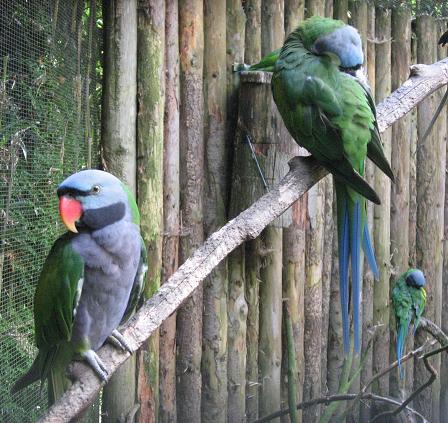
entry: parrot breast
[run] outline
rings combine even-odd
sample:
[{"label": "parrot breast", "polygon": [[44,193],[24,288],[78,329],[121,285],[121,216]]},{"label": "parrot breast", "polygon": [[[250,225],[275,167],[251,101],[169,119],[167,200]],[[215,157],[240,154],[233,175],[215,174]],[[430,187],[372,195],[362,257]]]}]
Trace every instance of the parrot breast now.
[{"label": "parrot breast", "polygon": [[112,331],[118,327],[125,312],[139,263],[141,245],[138,226],[132,223],[121,221],[90,233],[81,233],[72,240],[72,248],[81,255],[85,263],[84,282],[81,296],[76,311],[73,329],[72,342],[75,346],[80,345],[96,350],[100,348]]}]

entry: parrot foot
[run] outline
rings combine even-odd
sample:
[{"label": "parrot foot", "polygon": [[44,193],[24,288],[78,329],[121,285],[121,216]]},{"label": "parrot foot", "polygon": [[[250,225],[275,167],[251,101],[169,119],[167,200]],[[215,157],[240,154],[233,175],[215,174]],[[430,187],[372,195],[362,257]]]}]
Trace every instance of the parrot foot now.
[{"label": "parrot foot", "polygon": [[116,347],[124,351],[126,351],[132,354],[133,352],[132,348],[129,345],[121,333],[117,330],[113,330],[111,334],[107,339],[108,341]]},{"label": "parrot foot", "polygon": [[97,354],[92,350],[91,349],[81,354],[83,359],[89,364],[99,377],[102,380],[106,382],[107,380],[108,372],[104,364]]}]

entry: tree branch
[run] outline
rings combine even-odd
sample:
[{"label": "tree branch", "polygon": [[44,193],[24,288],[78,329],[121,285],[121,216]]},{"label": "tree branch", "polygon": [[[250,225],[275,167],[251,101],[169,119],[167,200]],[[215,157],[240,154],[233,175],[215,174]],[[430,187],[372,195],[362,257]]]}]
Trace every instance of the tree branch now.
[{"label": "tree branch", "polygon": [[[356,394],[336,394],[338,395],[333,395],[315,399],[297,404],[296,409],[303,409],[320,404],[324,404],[327,405],[333,402],[346,401],[353,401],[359,398]],[[378,395],[370,393],[363,393],[360,399],[366,401],[368,400],[376,402],[381,402],[398,406],[401,406],[401,402],[393,398]],[[251,423],[265,423],[275,419],[289,414],[289,409],[284,409],[271,414],[257,420]],[[405,406],[406,410],[420,418],[424,423],[428,421],[418,412],[409,406]]]},{"label": "tree branch", "polygon": [[423,330],[426,332],[430,333],[441,345],[442,346],[448,345],[448,337],[442,330],[442,329],[433,322],[423,317],[421,317],[419,325],[418,330]]},{"label": "tree branch", "polygon": [[[122,331],[129,345],[136,351],[152,334],[192,293],[211,272],[228,254],[245,241],[256,238],[265,227],[286,210],[328,172],[312,158],[294,158],[291,162],[291,169],[276,188],[271,190],[238,216],[208,238],[205,242],[154,295],[125,326]],[[413,67],[414,75],[400,88],[377,107],[378,120],[380,131],[384,131],[394,122],[407,113],[420,102],[438,88],[448,83],[448,58],[429,66],[417,65]],[[70,388],[46,413],[40,421],[47,423],[65,422],[76,418],[94,399],[102,384],[90,368],[82,365],[82,370],[77,373],[78,379]],[[129,353],[123,353],[106,344],[99,350],[98,354],[106,365],[110,375],[129,358]],[[256,83],[270,83],[270,75],[266,73],[254,72],[247,76],[243,71],[241,81],[250,80]]]}]

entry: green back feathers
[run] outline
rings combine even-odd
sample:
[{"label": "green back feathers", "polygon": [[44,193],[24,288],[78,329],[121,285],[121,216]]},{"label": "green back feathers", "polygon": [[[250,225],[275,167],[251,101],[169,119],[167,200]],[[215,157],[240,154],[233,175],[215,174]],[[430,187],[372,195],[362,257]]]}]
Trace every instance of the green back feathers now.
[{"label": "green back feathers", "polygon": [[318,16],[314,16],[307,19],[300,24],[294,32],[297,32],[302,40],[305,48],[310,49],[316,40],[320,37],[330,33],[337,29],[342,27],[346,25],[343,21],[326,18]]},{"label": "green back feathers", "polygon": [[134,196],[130,190],[125,184],[121,182],[122,187],[123,189],[126,193],[128,197],[128,200],[129,206],[131,210],[132,215],[133,223],[140,225],[140,215],[137,204],[135,200]]}]

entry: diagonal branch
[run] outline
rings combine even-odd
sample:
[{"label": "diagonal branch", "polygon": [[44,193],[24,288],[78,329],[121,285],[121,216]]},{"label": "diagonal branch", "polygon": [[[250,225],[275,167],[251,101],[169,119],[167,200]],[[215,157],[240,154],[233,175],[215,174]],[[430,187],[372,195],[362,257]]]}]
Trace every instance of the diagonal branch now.
[{"label": "diagonal branch", "polygon": [[[122,332],[130,346],[137,350],[152,334],[192,293],[211,272],[228,254],[245,241],[256,238],[264,228],[287,209],[316,183],[328,173],[313,158],[296,158],[291,161],[291,169],[276,188],[267,193],[251,206],[212,235],[205,242],[154,295],[125,326]],[[380,132],[385,130],[434,91],[448,83],[448,58],[431,65],[419,65],[413,67],[414,75],[377,107]],[[41,419],[42,423],[52,423],[69,421],[77,417],[94,399],[102,385],[91,369],[84,366],[77,375],[78,379],[71,387],[46,413]],[[120,352],[106,344],[99,351],[99,355],[106,365],[111,375],[129,358],[129,353]],[[261,73],[263,80],[257,80],[253,73],[246,77],[260,83],[270,83],[270,74]],[[244,72],[240,79],[245,80]]]}]

